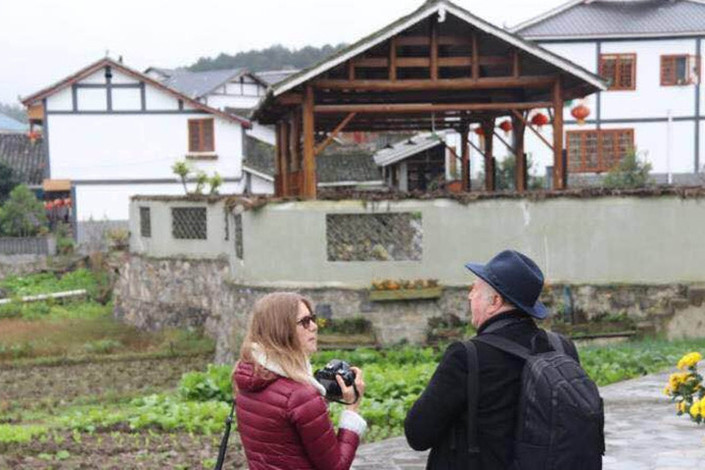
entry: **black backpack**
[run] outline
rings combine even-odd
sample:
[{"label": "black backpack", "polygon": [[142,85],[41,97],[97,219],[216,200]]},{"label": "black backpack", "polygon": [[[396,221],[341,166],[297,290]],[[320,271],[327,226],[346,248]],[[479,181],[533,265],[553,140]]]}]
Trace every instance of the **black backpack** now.
[{"label": "black backpack", "polygon": [[530,350],[506,338],[492,334],[482,334],[465,343],[468,352],[470,373],[468,379],[468,409],[469,417],[468,442],[470,454],[478,454],[476,421],[477,403],[479,392],[479,369],[474,341],[479,341],[525,360],[523,370],[515,437],[513,470],[600,470],[605,449],[604,440],[604,418],[603,403],[596,385],[588,376],[577,361],[565,353],[561,337],[551,332],[545,332],[554,351],[533,354]]}]

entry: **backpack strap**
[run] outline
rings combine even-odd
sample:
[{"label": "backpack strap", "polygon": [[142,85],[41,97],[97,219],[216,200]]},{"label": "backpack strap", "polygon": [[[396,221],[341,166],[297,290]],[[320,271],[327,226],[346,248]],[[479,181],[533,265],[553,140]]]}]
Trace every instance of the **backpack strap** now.
[{"label": "backpack strap", "polygon": [[479,392],[479,365],[476,347],[472,340],[463,343],[466,349],[468,358],[467,401],[467,415],[468,423],[467,434],[468,454],[475,455],[480,453],[477,441],[477,415]]},{"label": "backpack strap", "polygon": [[484,343],[525,360],[527,360],[531,355],[531,351],[527,348],[516,343],[515,342],[500,336],[492,334],[484,334],[484,333],[475,337],[474,340]]},{"label": "backpack strap", "polygon": [[547,336],[550,344],[553,347],[554,351],[558,352],[562,354],[566,354],[563,342],[560,336],[556,333],[550,331],[546,331]]}]

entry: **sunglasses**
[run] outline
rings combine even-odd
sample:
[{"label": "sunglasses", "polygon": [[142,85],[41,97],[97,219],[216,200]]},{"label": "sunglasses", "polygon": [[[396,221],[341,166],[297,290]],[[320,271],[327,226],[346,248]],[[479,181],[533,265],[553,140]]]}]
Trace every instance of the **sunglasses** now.
[{"label": "sunglasses", "polygon": [[304,317],[297,321],[296,322],[297,324],[302,326],[306,329],[310,328],[312,322],[315,323],[317,318],[315,314],[311,314]]}]

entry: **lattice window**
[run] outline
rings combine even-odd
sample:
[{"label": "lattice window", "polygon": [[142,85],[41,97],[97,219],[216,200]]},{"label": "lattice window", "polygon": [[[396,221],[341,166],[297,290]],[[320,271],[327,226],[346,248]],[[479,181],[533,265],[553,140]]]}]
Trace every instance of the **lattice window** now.
[{"label": "lattice window", "polygon": [[204,207],[174,207],[172,210],[172,238],[179,239],[203,240],[207,239],[207,209]]},{"label": "lattice window", "polygon": [[214,152],[214,119],[192,119],[188,121],[189,135],[189,152]]},{"label": "lattice window", "polygon": [[149,207],[140,207],[140,232],[141,236],[146,238],[151,237],[151,211]]},{"label": "lattice window", "polygon": [[235,253],[237,258],[243,260],[243,252],[242,229],[242,214],[238,214],[234,216],[234,233],[235,249]]},{"label": "lattice window", "polygon": [[326,215],[327,257],[329,261],[397,261],[408,260],[419,261],[422,257],[422,218],[420,213],[387,213],[385,214],[330,214]]},{"label": "lattice window", "polygon": [[600,54],[599,72],[602,77],[608,80],[610,90],[635,90],[636,86],[636,54]]},{"label": "lattice window", "polygon": [[660,78],[660,82],[661,86],[680,86],[692,84],[698,82],[699,70],[699,59],[697,56],[685,55],[661,55]]},{"label": "lattice window", "polygon": [[606,130],[567,131],[568,157],[568,168],[570,172],[583,173],[608,171],[622,161],[634,148],[634,129],[610,129]]}]

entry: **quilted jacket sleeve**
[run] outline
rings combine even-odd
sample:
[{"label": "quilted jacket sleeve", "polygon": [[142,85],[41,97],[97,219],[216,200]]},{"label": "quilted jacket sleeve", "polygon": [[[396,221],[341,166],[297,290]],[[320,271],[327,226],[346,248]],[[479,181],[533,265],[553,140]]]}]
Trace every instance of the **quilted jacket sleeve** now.
[{"label": "quilted jacket sleeve", "polygon": [[291,420],[296,429],[311,463],[317,470],[348,470],[352,463],[360,440],[358,434],[350,430],[341,428],[336,436],[336,434],[329,416],[326,404],[322,396],[314,389],[307,387],[296,390],[289,398],[288,409]]}]

